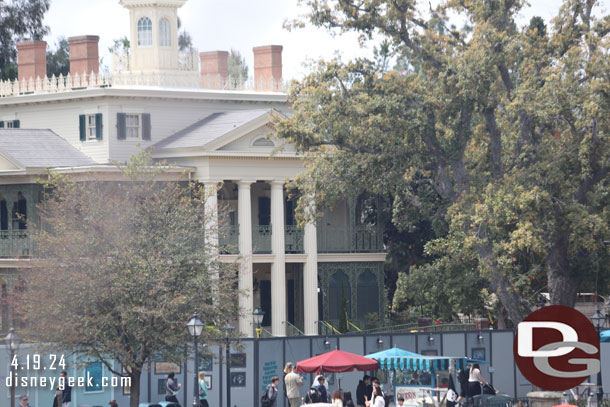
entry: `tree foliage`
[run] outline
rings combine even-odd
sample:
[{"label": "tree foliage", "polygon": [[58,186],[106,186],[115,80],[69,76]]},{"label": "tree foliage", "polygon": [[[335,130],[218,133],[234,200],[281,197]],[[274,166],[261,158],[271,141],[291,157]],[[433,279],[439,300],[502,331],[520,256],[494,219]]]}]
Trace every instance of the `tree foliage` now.
[{"label": "tree foliage", "polygon": [[64,37],[60,37],[57,41],[55,50],[47,50],[47,76],[51,77],[53,75],[57,76],[61,75],[66,76],[70,71],[70,60],[69,56],[70,52],[68,40]]},{"label": "tree foliage", "polygon": [[[111,372],[131,378],[131,407],[138,407],[140,375],[145,364],[154,356],[160,356],[167,360],[182,361],[186,344],[192,343],[185,325],[196,309],[200,319],[210,325],[221,326],[237,315],[235,268],[218,262],[215,234],[217,230],[205,210],[206,196],[201,184],[169,181],[162,167],[153,165],[148,154],[134,156],[130,163],[121,169],[122,181],[87,180],[77,182],[63,176],[53,176],[46,186],[50,193],[40,205],[41,222],[44,227],[34,238],[37,249],[35,267],[23,275],[25,291],[16,298],[17,308],[32,336],[55,347],[82,353],[105,363]],[[207,327],[202,336],[203,341],[213,340],[215,329]],[[117,361],[123,370],[116,369],[111,360]]]},{"label": "tree foliage", "polygon": [[[321,61],[313,73],[292,85],[289,96],[295,114],[278,125],[279,133],[306,153],[306,173],[296,181],[306,198],[315,194],[318,207],[330,206],[342,195],[352,196],[362,189],[382,196],[391,204],[392,223],[400,230],[408,230],[424,220],[432,224],[437,235],[424,246],[430,262],[421,270],[436,288],[446,283],[448,273],[458,280],[462,273],[475,284],[481,276],[485,288],[496,295],[513,324],[521,321],[540,291],[549,291],[552,304],[574,305],[578,290],[607,292],[610,276],[608,251],[603,242],[609,240],[610,162],[610,117],[606,113],[610,103],[609,17],[595,18],[596,0],[566,0],[549,28],[537,20],[520,29],[514,19],[526,2],[519,0],[445,0],[429,16],[418,13],[419,3],[413,0],[329,1],[303,1],[309,8],[308,23],[340,32],[358,31],[364,39],[381,38],[389,42],[392,55],[409,60],[407,72],[385,71],[374,61],[359,59],[349,62]],[[441,28],[450,12],[463,17],[468,23],[463,29]],[[454,312],[464,311],[455,300],[447,302]],[[470,290],[460,291],[458,296],[469,296]]]},{"label": "tree foliage", "polygon": [[48,27],[42,24],[44,15],[48,11],[50,4],[50,0],[0,0],[0,79],[15,79],[17,76],[16,61],[17,55],[17,42],[24,40],[41,40],[48,32]]},{"label": "tree foliage", "polygon": [[234,80],[239,82],[238,85],[242,85],[248,78],[248,67],[246,62],[239,51],[231,49],[228,59],[228,76]]}]

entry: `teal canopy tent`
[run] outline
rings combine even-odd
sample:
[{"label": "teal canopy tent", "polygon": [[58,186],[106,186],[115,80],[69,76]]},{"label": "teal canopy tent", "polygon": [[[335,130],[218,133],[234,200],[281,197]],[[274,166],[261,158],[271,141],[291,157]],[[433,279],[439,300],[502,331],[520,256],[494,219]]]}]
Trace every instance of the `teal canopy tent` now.
[{"label": "teal canopy tent", "polygon": [[379,361],[380,369],[387,370],[416,370],[431,371],[448,370],[450,360],[456,360],[456,369],[464,369],[467,363],[476,363],[483,364],[488,362],[463,357],[441,356],[426,356],[418,354],[394,347],[390,349],[367,355],[365,357]]}]

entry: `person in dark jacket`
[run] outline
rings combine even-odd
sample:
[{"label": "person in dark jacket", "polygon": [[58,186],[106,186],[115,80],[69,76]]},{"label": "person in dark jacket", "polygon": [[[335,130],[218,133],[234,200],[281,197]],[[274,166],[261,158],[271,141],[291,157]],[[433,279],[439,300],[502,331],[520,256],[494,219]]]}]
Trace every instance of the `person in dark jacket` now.
[{"label": "person in dark jacket", "polygon": [[269,401],[268,407],[275,407],[276,405],[278,391],[277,388],[278,385],[280,380],[279,377],[275,376],[271,378],[271,384],[268,385],[266,390]]},{"label": "person in dark jacket", "polygon": [[318,384],[316,388],[320,393],[320,402],[324,403],[328,403],[327,391],[325,386],[324,384],[325,380],[324,376],[320,375],[318,378]]},{"label": "person in dark jacket", "polygon": [[311,386],[311,387],[308,391],[305,398],[305,403],[308,404],[319,403],[321,395],[319,391],[317,390],[317,386]]},{"label": "person in dark jacket", "polygon": [[355,407],[353,401],[352,397],[351,392],[345,392],[344,395],[344,401],[343,406],[346,407]]},{"label": "person in dark jacket", "polygon": [[367,391],[369,384],[370,386],[370,376],[368,375],[364,375],[363,379],[359,381],[356,392],[356,401],[358,406],[365,406],[365,395],[369,394],[372,392],[372,388],[369,393],[368,389]]},{"label": "person in dark jacket", "polygon": [[181,388],[181,384],[175,382],[175,374],[172,372],[168,374],[166,385],[165,401],[172,402],[180,405],[176,395],[180,388]]},{"label": "person in dark jacket", "polygon": [[63,386],[63,390],[61,390],[61,406],[57,406],[57,401],[58,397],[54,397],[53,407],[70,407],[71,399],[71,395],[72,387],[68,383],[67,373],[65,370],[60,372],[60,381]]}]

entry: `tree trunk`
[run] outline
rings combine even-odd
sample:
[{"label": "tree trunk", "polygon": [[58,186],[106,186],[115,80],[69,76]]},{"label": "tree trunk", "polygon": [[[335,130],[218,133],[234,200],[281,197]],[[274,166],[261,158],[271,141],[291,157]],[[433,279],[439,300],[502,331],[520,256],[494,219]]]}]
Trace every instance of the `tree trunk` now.
[{"label": "tree trunk", "polygon": [[129,377],[131,378],[130,399],[130,407],[139,407],[140,391],[141,368],[136,370],[132,368],[132,372]]},{"label": "tree trunk", "polygon": [[557,237],[554,241],[545,260],[547,272],[547,281],[551,305],[562,305],[570,307],[574,306],[576,300],[578,289],[578,284],[569,276],[569,260],[568,256],[569,244],[569,232],[560,229]]},{"label": "tree trunk", "polygon": [[487,243],[478,245],[477,249],[480,261],[484,263],[490,273],[491,279],[491,287],[498,297],[514,326],[523,320],[523,311],[521,308],[521,300],[519,294],[515,292],[514,288],[506,276],[498,269],[498,265],[491,245],[488,241]]}]

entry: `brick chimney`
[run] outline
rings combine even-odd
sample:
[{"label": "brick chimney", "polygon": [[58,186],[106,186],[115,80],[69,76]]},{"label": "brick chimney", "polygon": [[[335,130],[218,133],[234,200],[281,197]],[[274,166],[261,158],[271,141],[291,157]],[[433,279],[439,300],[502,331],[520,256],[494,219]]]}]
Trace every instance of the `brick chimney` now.
[{"label": "brick chimney", "polygon": [[283,47],[280,45],[268,45],[268,46],[253,47],[254,59],[254,72],[255,90],[260,91],[277,91],[281,90],[282,72],[282,53]]},{"label": "brick chimney", "polygon": [[202,84],[202,88],[213,89],[223,89],[228,77],[228,59],[229,53],[226,51],[209,51],[200,53]]},{"label": "brick chimney", "polygon": [[18,57],[18,80],[20,81],[41,78],[41,79],[46,77],[46,51],[47,45],[46,41],[23,41],[17,43]]},{"label": "brick chimney", "polygon": [[86,35],[68,38],[70,50],[70,74],[73,76],[78,73],[79,77],[86,73],[88,75],[92,72],[99,73],[99,49],[98,51],[99,36]]}]

